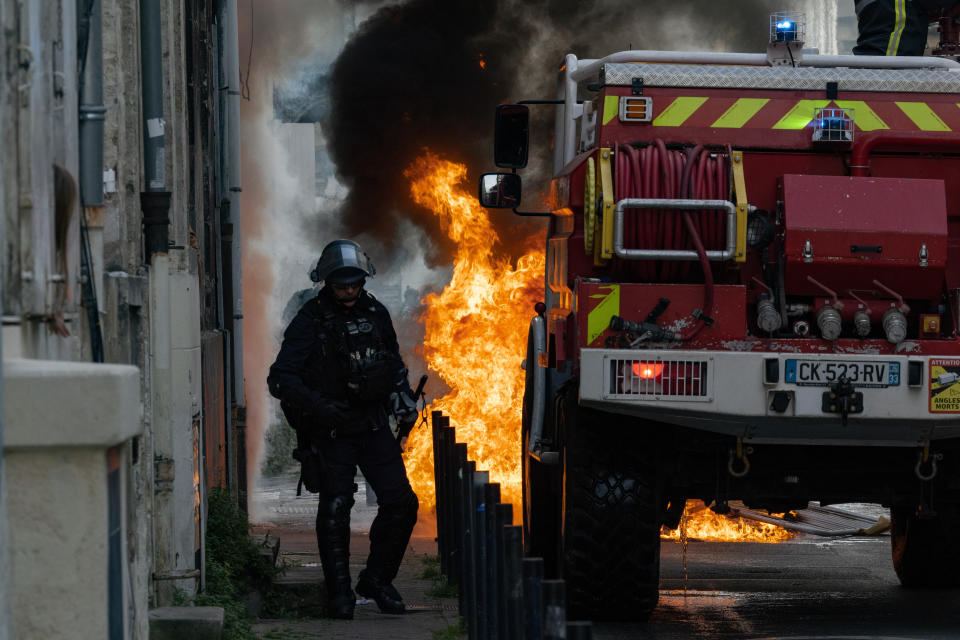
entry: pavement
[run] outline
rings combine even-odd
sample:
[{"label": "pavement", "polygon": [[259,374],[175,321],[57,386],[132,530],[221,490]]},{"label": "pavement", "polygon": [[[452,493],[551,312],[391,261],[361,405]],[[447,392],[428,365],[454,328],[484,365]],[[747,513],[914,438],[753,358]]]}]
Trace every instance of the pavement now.
[{"label": "pavement", "polygon": [[[256,637],[273,640],[384,638],[398,640],[431,638],[435,633],[445,638],[457,638],[449,633],[459,624],[457,599],[435,597],[426,594],[435,585],[433,580],[424,578],[425,559],[437,557],[436,528],[432,515],[421,508],[418,521],[394,585],[404,597],[408,613],[402,616],[382,614],[374,602],[359,598],[353,621],[326,619],[318,608],[304,616],[303,609],[281,619],[260,618],[252,627]],[[289,587],[292,593],[309,589],[313,594],[312,585],[321,585],[323,580],[314,531],[318,497],[305,491],[296,497],[297,476],[289,475],[262,479],[251,497],[250,517],[254,535],[261,536],[268,534],[280,542],[280,562],[288,567],[276,583],[281,587]],[[369,493],[362,477],[357,476],[358,489],[351,517],[351,574],[355,582],[360,570],[364,567],[369,546],[368,531],[376,512],[375,498]]]},{"label": "pavement", "polygon": [[[960,590],[907,590],[900,587],[891,564],[889,536],[825,538],[801,533],[781,544],[691,542],[686,546],[671,541],[662,542],[660,604],[648,623],[598,623],[592,629],[596,640],[631,638],[654,640],[683,640],[691,638],[766,640],[772,638],[953,640],[960,637]],[[410,613],[401,617],[381,614],[374,603],[359,600],[354,621],[322,619],[319,607],[292,609],[288,618],[259,620],[252,626],[257,638],[276,640],[387,638],[391,640],[457,638],[458,612],[456,598],[440,598],[427,595],[434,582],[423,577],[425,558],[437,557],[433,514],[423,509],[395,585],[403,594]],[[316,495],[295,496],[296,477],[265,478],[253,495],[251,517],[257,534],[280,538],[280,560],[291,566],[278,582],[316,594],[322,579],[314,532]],[[360,478],[352,520],[351,571],[355,580],[366,559],[369,527],[376,512],[375,501],[367,496],[365,482]],[[887,511],[875,505],[844,505],[846,509],[877,519]]]}]

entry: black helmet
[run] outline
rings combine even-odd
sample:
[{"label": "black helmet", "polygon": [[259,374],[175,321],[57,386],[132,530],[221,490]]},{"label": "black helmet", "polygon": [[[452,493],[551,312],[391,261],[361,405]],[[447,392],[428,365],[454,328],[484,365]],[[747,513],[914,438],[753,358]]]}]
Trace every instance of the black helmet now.
[{"label": "black helmet", "polygon": [[324,247],[316,266],[310,273],[310,277],[313,282],[323,282],[338,284],[350,284],[358,282],[369,276],[375,275],[376,271],[368,256],[357,243],[350,240],[335,240]]}]

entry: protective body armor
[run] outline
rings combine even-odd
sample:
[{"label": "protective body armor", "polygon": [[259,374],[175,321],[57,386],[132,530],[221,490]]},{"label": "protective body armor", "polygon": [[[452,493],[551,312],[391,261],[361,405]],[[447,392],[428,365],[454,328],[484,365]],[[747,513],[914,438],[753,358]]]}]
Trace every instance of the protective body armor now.
[{"label": "protective body armor", "polygon": [[[314,317],[318,325],[318,339],[323,350],[323,357],[313,364],[313,377],[319,381],[326,380],[328,384],[320,384],[320,388],[343,385],[340,390],[345,400],[353,406],[386,402],[391,392],[396,390],[403,365],[395,351],[391,351],[382,330],[383,323],[390,321],[385,309],[367,293],[351,308],[339,307],[326,296],[321,296],[304,307],[305,311]],[[330,368],[331,360],[335,361],[339,369],[333,377]]]},{"label": "protective body armor", "polygon": [[[267,380],[271,393],[282,401],[281,406],[293,427],[306,433],[331,435],[335,431],[338,436],[356,434],[387,423],[386,407],[392,392],[408,389],[406,370],[400,357],[395,333],[387,309],[366,292],[362,293],[352,307],[346,307],[337,303],[331,291],[324,288],[317,297],[304,304],[285,332],[284,344]],[[310,411],[322,401],[343,403],[347,408],[336,422],[325,422]]]}]

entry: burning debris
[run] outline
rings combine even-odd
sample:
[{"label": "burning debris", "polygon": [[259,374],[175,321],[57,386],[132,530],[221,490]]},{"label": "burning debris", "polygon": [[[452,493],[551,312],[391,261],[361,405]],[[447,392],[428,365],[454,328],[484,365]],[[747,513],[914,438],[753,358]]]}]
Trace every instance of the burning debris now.
[{"label": "burning debris", "polygon": [[779,542],[793,538],[793,533],[775,524],[754,521],[741,518],[736,515],[720,515],[709,509],[701,500],[689,500],[680,524],[676,529],[670,530],[663,529],[661,538],[681,541],[684,537],[704,541]]}]

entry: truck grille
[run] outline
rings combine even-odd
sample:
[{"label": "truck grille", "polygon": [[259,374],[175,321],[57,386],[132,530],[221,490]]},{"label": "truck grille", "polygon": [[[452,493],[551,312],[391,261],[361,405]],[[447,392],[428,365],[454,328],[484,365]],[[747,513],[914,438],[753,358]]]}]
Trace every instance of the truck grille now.
[{"label": "truck grille", "polygon": [[609,362],[609,397],[616,397],[636,399],[653,399],[668,398],[672,400],[708,401],[708,361],[702,360],[668,359],[654,358],[641,360],[612,358]]}]

